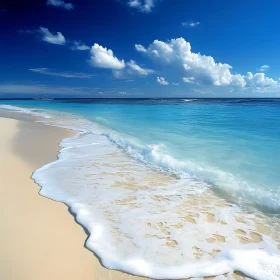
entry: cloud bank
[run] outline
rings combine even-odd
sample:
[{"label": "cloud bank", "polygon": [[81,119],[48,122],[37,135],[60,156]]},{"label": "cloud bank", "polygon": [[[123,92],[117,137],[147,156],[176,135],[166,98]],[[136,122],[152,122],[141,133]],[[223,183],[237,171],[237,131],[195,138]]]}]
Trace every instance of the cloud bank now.
[{"label": "cloud bank", "polygon": [[[137,44],[135,46],[136,50],[145,56],[153,60],[156,65],[160,67],[166,75],[172,74],[167,70],[172,66],[173,72],[175,72],[185,83],[190,83],[202,85],[227,86],[231,86],[243,88],[244,87],[270,87],[278,85],[279,83],[271,78],[266,77],[264,73],[258,73],[254,74],[249,71],[246,75],[236,74],[232,73],[232,66],[226,63],[216,62],[212,56],[203,55],[199,53],[192,52],[190,43],[183,38],[178,38],[165,42],[158,40],[154,40],[154,42],[147,47]],[[156,80],[159,82],[160,79]]]}]

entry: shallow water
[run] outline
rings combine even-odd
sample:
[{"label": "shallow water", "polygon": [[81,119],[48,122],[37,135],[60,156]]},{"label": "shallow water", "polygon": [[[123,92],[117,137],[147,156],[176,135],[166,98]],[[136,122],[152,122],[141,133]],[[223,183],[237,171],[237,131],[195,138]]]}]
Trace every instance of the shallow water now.
[{"label": "shallow water", "polygon": [[[276,100],[173,100],[97,101],[86,102],[82,101],[11,101],[4,104],[34,109],[23,112],[45,117],[43,122],[79,130],[81,135],[63,141],[59,160],[36,171],[33,177],[43,187],[40,194],[67,203],[77,215],[79,220],[91,233],[86,245],[98,254],[106,267],[124,270],[136,274],[159,278],[198,277],[223,274],[237,269],[256,279],[280,279],[280,265],[278,244],[280,197],[279,185],[280,179],[280,152],[277,148],[280,140],[280,102]],[[23,111],[17,108],[1,106],[4,108]]]}]

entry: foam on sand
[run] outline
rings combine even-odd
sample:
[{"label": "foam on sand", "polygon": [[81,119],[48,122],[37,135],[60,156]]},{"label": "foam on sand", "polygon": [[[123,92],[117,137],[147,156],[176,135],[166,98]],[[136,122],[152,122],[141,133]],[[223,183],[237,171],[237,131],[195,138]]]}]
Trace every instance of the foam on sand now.
[{"label": "foam on sand", "polygon": [[[157,173],[126,156],[119,150],[103,135],[85,133],[70,139],[64,140],[61,144],[63,148],[58,160],[36,171],[32,177],[42,186],[41,194],[56,200],[66,202],[77,215],[77,220],[89,230],[90,236],[86,243],[87,247],[99,255],[104,265],[109,268],[123,270],[133,274],[146,276],[154,278],[168,278],[199,277],[222,274],[238,270],[257,279],[278,279],[280,270],[280,259],[278,253],[277,227],[273,227],[272,222],[264,215],[245,212],[233,205],[228,204],[225,200],[216,197],[207,187],[189,179],[177,179],[161,173]],[[270,271],[262,270],[262,266],[271,264],[275,269]],[[245,255],[250,259],[250,266],[244,265],[243,259]],[[260,229],[261,224],[271,225],[265,230]]]}]

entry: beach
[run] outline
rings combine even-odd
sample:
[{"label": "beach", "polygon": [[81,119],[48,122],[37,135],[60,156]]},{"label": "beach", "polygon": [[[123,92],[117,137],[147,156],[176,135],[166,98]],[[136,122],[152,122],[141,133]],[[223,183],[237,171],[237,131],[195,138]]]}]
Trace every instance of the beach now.
[{"label": "beach", "polygon": [[2,50],[0,90],[0,255],[0,280],[280,280],[280,75],[278,43],[280,2],[250,1],[203,1],[199,1],[121,0],[88,1],[60,0],[2,1],[0,7]]},{"label": "beach", "polygon": [[[40,188],[30,177],[35,170],[46,164],[55,160],[60,149],[59,144],[62,139],[72,137],[77,133],[70,130],[47,125],[35,121],[41,118],[16,112],[2,111],[0,115],[0,124],[2,133],[0,139],[0,159],[1,219],[3,223],[3,231],[0,240],[1,251],[0,274],[1,279],[8,280],[26,279],[30,280],[34,279],[93,279],[97,280],[110,279],[120,280],[125,279],[147,279],[103,267],[96,256],[84,246],[88,236],[82,226],[78,224],[66,205],[38,195]],[[250,279],[239,273],[229,273],[230,277],[237,280]],[[213,223],[212,217],[208,216],[208,222]],[[188,223],[193,223],[193,219],[189,217]],[[216,279],[215,277],[206,277],[205,279]],[[163,176],[156,179],[163,181]],[[197,207],[193,203],[190,207]],[[173,246],[170,242],[169,246]]]},{"label": "beach", "polygon": [[1,193],[0,200],[0,218],[2,222],[0,242],[0,278],[4,280],[13,280],[76,279],[135,279],[139,278],[115,271],[111,271],[102,267],[96,257],[88,250],[84,246],[87,235],[81,226],[76,223],[74,217],[70,214],[66,205],[44,198],[38,194],[39,186],[30,178],[33,171],[43,165],[56,159],[60,141],[64,138],[74,136],[74,131],[48,126],[34,122],[34,118],[15,113],[1,113],[0,117],[1,134],[0,139],[0,189]]}]

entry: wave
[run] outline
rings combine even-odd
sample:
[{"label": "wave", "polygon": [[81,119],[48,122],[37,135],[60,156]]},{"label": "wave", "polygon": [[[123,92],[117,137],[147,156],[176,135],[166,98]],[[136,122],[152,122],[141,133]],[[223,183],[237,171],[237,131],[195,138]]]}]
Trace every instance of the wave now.
[{"label": "wave", "polygon": [[197,100],[199,99],[183,99],[184,102],[192,102]]},{"label": "wave", "polygon": [[0,109],[8,110],[9,111],[14,111],[16,112],[28,114],[39,117],[46,118],[46,119],[51,118],[45,111],[39,109],[25,108],[9,105],[0,105]]},{"label": "wave", "polygon": [[[213,182],[236,194],[236,185],[241,184],[233,175],[206,167],[199,166],[192,162],[177,160],[170,155],[162,153],[160,144],[144,147],[131,140],[126,139],[87,120],[81,119],[69,114],[40,111],[32,109],[22,109],[7,106],[6,109],[19,111],[25,113],[49,116],[42,121],[47,124],[74,129],[80,132],[77,136],[62,141],[60,153],[57,161],[50,163],[35,171],[32,177],[42,188],[39,194],[66,203],[77,216],[77,221],[88,229],[90,235],[85,245],[100,257],[103,264],[108,268],[122,270],[133,274],[151,277],[172,279],[218,275],[238,270],[249,276],[261,280],[280,278],[280,262],[278,244],[271,236],[258,231],[258,223],[266,224],[270,222],[260,213],[248,213],[237,207],[228,203],[212,194],[211,187]],[[243,241],[243,235],[249,240],[253,237],[260,240],[252,243]],[[270,228],[272,232],[277,236],[277,230]],[[176,175],[171,178],[168,174]],[[243,242],[238,242],[240,237]]]},{"label": "wave", "polygon": [[118,134],[110,133],[103,133],[110,141],[120,147],[126,153],[135,159],[157,170],[161,170],[175,175],[181,178],[188,178],[200,182],[202,187],[206,185],[236,202],[250,204],[262,210],[272,213],[279,213],[280,209],[280,191],[271,190],[261,187],[251,186],[245,181],[231,174],[209,166],[203,166],[187,160],[181,161],[176,159],[170,155],[160,151],[161,144],[142,146],[125,139]]}]

